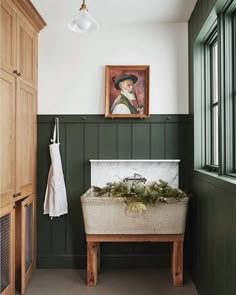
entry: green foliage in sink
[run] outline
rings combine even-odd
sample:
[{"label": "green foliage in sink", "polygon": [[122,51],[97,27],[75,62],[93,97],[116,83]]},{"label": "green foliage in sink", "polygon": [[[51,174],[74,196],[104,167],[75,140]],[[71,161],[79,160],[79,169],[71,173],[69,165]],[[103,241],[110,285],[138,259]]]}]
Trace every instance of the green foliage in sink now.
[{"label": "green foliage in sink", "polygon": [[98,196],[102,196],[106,195],[114,198],[123,198],[128,210],[132,212],[142,212],[146,210],[148,205],[154,205],[159,202],[168,203],[171,199],[180,200],[188,196],[186,193],[179,189],[169,186],[168,183],[160,179],[159,182],[154,182],[145,184],[143,183],[133,183],[121,181],[117,182],[110,183],[103,187],[102,188],[94,186],[93,188],[94,192],[96,192]]}]

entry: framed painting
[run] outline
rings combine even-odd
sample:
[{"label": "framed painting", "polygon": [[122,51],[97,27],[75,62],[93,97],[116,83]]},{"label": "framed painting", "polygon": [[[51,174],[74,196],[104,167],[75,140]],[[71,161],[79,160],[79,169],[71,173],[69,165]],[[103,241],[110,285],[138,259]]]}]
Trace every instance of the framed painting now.
[{"label": "framed painting", "polygon": [[123,66],[115,65],[107,65],[105,69],[106,74],[105,81],[105,117],[118,118],[142,118],[149,117],[149,65],[128,66],[122,65]]}]

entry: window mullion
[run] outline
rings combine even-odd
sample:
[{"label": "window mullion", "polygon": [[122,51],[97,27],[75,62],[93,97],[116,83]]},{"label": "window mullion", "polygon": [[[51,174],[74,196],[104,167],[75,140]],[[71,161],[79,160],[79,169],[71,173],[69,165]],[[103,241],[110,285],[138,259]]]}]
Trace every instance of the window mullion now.
[{"label": "window mullion", "polygon": [[221,111],[222,121],[222,140],[223,150],[221,151],[222,157],[222,174],[230,175],[231,177],[235,169],[235,138],[234,133],[235,127],[234,122],[235,118],[234,107],[234,92],[235,84],[234,80],[235,78],[233,73],[235,68],[235,40],[234,36],[236,31],[235,28],[235,20],[233,19],[232,6],[229,10],[224,12],[222,19],[222,31],[223,47],[224,53],[221,57],[221,62],[224,67],[222,82],[224,86],[224,91],[222,91],[222,101],[223,107]]},{"label": "window mullion", "polygon": [[210,68],[211,61],[211,57],[210,50],[209,46],[205,46],[205,96],[205,144],[205,164],[208,165],[211,163],[211,99],[210,101],[211,93],[211,89],[210,84],[211,84],[210,80],[211,74],[211,66]]},{"label": "window mullion", "polygon": [[[233,173],[235,173],[236,175],[236,10],[233,15],[233,19],[232,23],[233,27],[232,32],[232,37],[233,41],[232,42],[233,46],[232,50],[233,62],[233,72],[232,70],[233,78],[233,109],[233,124],[232,128],[233,130],[233,158]],[[236,7],[236,2],[235,5]]]},{"label": "window mullion", "polygon": [[219,105],[218,116],[218,122],[219,122],[218,126],[219,134],[219,175],[223,175],[225,170],[225,163],[224,159],[225,151],[224,140],[225,136],[224,131],[224,111],[225,83],[224,79],[225,75],[224,76],[225,62],[225,50],[224,45],[225,41],[224,30],[224,14],[222,13],[218,15],[218,38],[219,42],[218,59],[218,71],[219,75],[218,80]]}]

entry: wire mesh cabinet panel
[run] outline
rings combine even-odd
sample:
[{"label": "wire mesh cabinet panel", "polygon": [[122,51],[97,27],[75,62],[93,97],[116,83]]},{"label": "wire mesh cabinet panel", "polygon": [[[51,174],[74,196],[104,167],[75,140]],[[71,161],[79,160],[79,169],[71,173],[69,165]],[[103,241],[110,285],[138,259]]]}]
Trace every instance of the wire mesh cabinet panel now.
[{"label": "wire mesh cabinet panel", "polygon": [[32,195],[22,201],[21,202],[21,294],[24,294],[27,286],[32,275],[35,269],[35,265],[36,261],[35,260],[35,204],[34,195]]},{"label": "wire mesh cabinet panel", "polygon": [[15,294],[15,217],[14,204],[1,208],[0,209],[0,295],[10,295]]}]

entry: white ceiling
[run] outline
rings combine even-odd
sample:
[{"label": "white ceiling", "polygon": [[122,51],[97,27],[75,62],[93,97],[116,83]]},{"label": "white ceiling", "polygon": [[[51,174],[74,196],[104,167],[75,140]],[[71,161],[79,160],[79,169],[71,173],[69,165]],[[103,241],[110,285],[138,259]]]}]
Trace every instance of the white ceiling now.
[{"label": "white ceiling", "polygon": [[[104,25],[106,24],[145,23],[164,23],[183,22],[187,22],[189,19],[197,0],[86,0],[87,7],[90,13],[99,23]],[[32,2],[45,20],[50,26],[50,22],[56,22],[67,23],[78,11],[83,0],[32,0]]]}]

